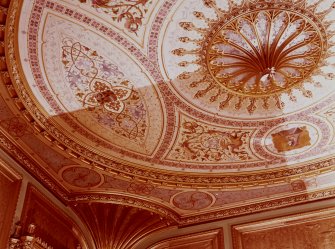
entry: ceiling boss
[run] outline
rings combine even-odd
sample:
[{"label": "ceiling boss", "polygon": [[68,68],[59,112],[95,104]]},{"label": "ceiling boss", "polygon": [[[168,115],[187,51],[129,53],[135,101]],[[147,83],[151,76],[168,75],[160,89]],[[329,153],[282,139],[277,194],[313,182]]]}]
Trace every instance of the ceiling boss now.
[{"label": "ceiling boss", "polygon": [[233,1],[229,0],[225,9],[220,8],[215,0],[203,0],[203,4],[215,12],[215,17],[208,17],[202,12],[195,11],[194,16],[208,27],[199,27],[199,23],[185,22],[178,23],[184,30],[198,33],[200,38],[180,37],[180,41],[187,44],[192,43],[196,45],[197,49],[177,48],[171,52],[178,56],[195,56],[195,60],[186,59],[178,64],[186,69],[190,64],[197,65],[196,70],[191,72],[186,70],[178,76],[179,80],[187,82],[190,87],[201,87],[194,96],[195,98],[208,97],[210,102],[218,101],[218,106],[221,110],[233,102],[236,110],[246,107],[251,115],[260,104],[266,110],[272,107],[282,109],[285,104],[280,97],[286,93],[291,101],[297,101],[293,89],[299,90],[304,97],[312,98],[312,92],[304,87],[305,83],[320,85],[320,78],[316,79],[316,75],[332,79],[334,74],[325,72],[323,68],[334,63],[330,58],[335,54],[331,51],[334,44],[331,40],[335,34],[332,28],[334,24],[333,17],[330,13],[335,4],[325,1],[289,0],[283,1],[245,0],[238,4]]}]

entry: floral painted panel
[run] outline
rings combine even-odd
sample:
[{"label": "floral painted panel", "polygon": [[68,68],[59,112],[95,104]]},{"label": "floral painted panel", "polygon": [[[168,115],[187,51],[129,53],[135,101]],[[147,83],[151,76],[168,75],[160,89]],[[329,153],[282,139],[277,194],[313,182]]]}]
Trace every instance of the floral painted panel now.
[{"label": "floral painted panel", "polygon": [[139,93],[134,87],[132,83],[126,78],[116,65],[101,56],[95,51],[69,38],[63,39],[62,56],[62,61],[64,65],[66,73],[66,77],[69,83],[70,88],[75,91],[77,100],[81,102],[83,107],[90,112],[98,121],[101,125],[109,127],[117,133],[129,139],[140,140],[144,138],[147,125],[146,122],[146,112],[144,103]]}]

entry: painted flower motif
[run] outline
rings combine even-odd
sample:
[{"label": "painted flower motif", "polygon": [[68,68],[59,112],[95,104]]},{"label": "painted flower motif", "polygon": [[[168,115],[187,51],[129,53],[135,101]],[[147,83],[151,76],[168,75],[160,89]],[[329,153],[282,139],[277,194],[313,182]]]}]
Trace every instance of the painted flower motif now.
[{"label": "painted flower motif", "polygon": [[114,117],[108,113],[102,113],[104,112],[100,113],[99,113],[97,117],[100,124],[112,127],[115,126],[116,122],[115,121],[115,117]]},{"label": "painted flower motif", "polygon": [[120,126],[124,128],[126,130],[130,131],[136,127],[136,122],[134,122],[134,120],[132,118],[126,117],[124,118],[119,122]]},{"label": "painted flower motif", "polygon": [[210,138],[206,138],[202,143],[204,146],[205,147],[209,148],[216,149],[219,147],[220,138],[218,137],[208,137]]},{"label": "painted flower motif", "polygon": [[112,64],[105,61],[104,61],[99,65],[101,72],[102,76],[105,78],[112,77],[110,76],[117,77],[122,77],[124,76],[122,72],[119,71],[117,66]]},{"label": "painted flower motif", "polygon": [[191,191],[187,192],[184,192],[179,194],[174,197],[172,201],[174,205],[178,208],[185,210],[199,210],[210,206],[213,201],[213,198],[207,193],[195,191]]},{"label": "painted flower motif", "polygon": [[81,75],[78,73],[70,71],[68,74],[68,80],[70,84],[70,87],[74,88],[75,87],[80,84],[83,84],[83,80]]},{"label": "painted flower motif", "polygon": [[101,106],[106,110],[115,113],[120,113],[124,110],[125,104],[121,101],[127,100],[132,93],[132,89],[121,86],[113,86],[107,83],[99,81],[95,81],[93,84],[92,91],[86,95],[83,101],[84,105],[92,107],[96,107]]},{"label": "painted flower motif", "polygon": [[[140,94],[134,87],[133,83],[128,79],[115,63],[106,59],[97,52],[69,38],[65,38],[63,41],[62,61],[67,74],[66,78],[78,101],[89,110],[99,123],[110,128],[117,134],[132,140],[141,140],[145,137],[146,127],[146,109]],[[71,97],[69,94],[69,102]]]},{"label": "painted flower motif", "polygon": [[76,64],[81,70],[90,71],[90,70],[94,65],[91,61],[86,58],[83,58],[79,59],[76,63]]},{"label": "painted flower motif", "polygon": [[138,120],[143,119],[143,118],[145,115],[145,109],[143,104],[141,104],[135,107],[136,108],[131,109],[132,116],[136,119]]},{"label": "painted flower motif", "polygon": [[128,188],[128,192],[139,194],[145,195],[149,195],[152,191],[155,188],[151,185],[147,184],[136,183],[132,183]]}]

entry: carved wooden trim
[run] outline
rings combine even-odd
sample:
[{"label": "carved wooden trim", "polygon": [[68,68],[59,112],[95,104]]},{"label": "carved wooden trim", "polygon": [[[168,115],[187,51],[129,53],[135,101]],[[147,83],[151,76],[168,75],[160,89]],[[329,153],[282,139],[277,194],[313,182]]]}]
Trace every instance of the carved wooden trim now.
[{"label": "carved wooden trim", "polygon": [[[23,233],[29,232],[29,226],[32,224],[36,225],[36,238],[39,237],[51,246],[55,248],[65,248],[61,239],[67,240],[71,245],[68,249],[74,249],[76,245],[80,243],[80,241],[84,241],[81,231],[74,221],[35,187],[31,184],[28,184],[27,191],[21,218]],[[53,245],[58,243],[58,245]]]},{"label": "carved wooden trim", "polygon": [[[234,249],[252,249],[274,248],[282,248],[283,243],[285,243],[286,248],[333,248],[335,241],[335,208],[328,208],[330,209],[325,209],[285,216],[278,218],[262,220],[255,222],[232,226],[233,246]],[[261,248],[257,245],[255,248],[256,241],[262,241]]]},{"label": "carved wooden trim", "polygon": [[[22,180],[20,176],[9,167],[5,162],[0,159],[0,202],[0,207],[2,206],[0,212],[0,219],[2,219],[0,222],[0,248],[4,248],[7,244],[10,233],[12,223],[13,223],[14,214],[16,209],[20,189]],[[1,218],[2,214],[4,218]],[[7,192],[7,197],[5,196]]]},{"label": "carved wooden trim", "polygon": [[195,248],[218,249],[224,249],[223,229],[216,229],[214,230],[209,230],[201,232],[170,238],[156,243],[147,249],[175,249],[192,248],[197,249]]}]

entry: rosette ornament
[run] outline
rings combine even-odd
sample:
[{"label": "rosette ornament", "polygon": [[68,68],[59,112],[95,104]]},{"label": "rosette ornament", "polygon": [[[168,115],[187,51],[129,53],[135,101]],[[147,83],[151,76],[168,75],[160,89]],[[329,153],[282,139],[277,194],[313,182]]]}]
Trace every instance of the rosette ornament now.
[{"label": "rosette ornament", "polygon": [[[193,72],[186,71],[179,75],[178,79],[190,82],[190,87],[206,86],[195,94],[195,98],[210,96],[210,102],[218,101],[221,110],[234,100],[236,110],[245,105],[249,113],[253,113],[257,107],[257,103],[262,103],[263,109],[268,109],[271,103],[278,108],[283,108],[284,104],[281,99],[281,94],[288,94],[291,101],[297,101],[292,89],[299,89],[305,97],[312,97],[312,91],[304,89],[304,84],[308,82],[321,85],[312,78],[316,74],[331,77],[322,72],[322,66],[327,65],[327,58],[331,56],[330,49],[332,45],[329,41],[334,33],[328,28],[334,23],[327,19],[327,15],[332,11],[333,7],[327,7],[327,1],[318,1],[311,4],[304,0],[296,1],[292,0],[280,1],[243,1],[238,5],[233,1],[227,1],[228,7],[224,10],[218,7],[215,1],[203,0],[205,6],[214,10],[216,14],[216,19],[211,19],[201,12],[194,12],[195,17],[205,23],[207,28],[199,27],[191,22],[181,22],[180,26],[187,31],[199,33],[201,38],[197,39],[190,37],[180,37],[180,41],[184,43],[193,43],[197,45],[197,49],[178,48],[171,52],[178,56],[198,56],[194,61],[182,61],[178,65],[186,68],[191,64],[195,64],[199,67]],[[242,103],[246,101],[250,103],[246,105]]]}]

